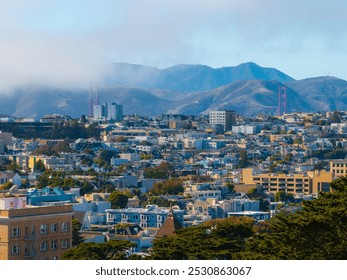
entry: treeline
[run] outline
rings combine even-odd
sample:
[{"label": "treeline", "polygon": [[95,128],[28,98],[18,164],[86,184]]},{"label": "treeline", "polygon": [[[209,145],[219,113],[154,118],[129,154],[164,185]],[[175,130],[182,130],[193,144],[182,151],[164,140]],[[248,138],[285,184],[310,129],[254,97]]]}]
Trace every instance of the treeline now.
[{"label": "treeline", "polygon": [[76,119],[72,121],[67,121],[64,123],[57,123],[53,124],[49,123],[0,123],[0,131],[7,132],[11,132],[14,137],[25,139],[37,138],[50,139],[70,139],[75,140],[79,138],[99,138],[100,134],[100,129],[98,129],[97,124],[92,124],[86,127],[84,123],[79,123]]},{"label": "treeline", "polygon": [[[341,177],[330,184],[334,192],[320,193],[317,199],[304,202],[302,210],[293,214],[279,214],[275,216],[268,222],[256,223],[253,219],[245,217],[233,217],[208,221],[200,225],[184,228],[177,231],[175,236],[155,239],[150,255],[145,259],[172,260],[237,260],[241,259],[272,260],[347,260],[347,177]],[[101,245],[96,245],[92,243],[82,243],[64,255],[63,259],[123,259],[128,258],[126,252],[135,245],[129,242],[119,241],[114,241]],[[134,255],[129,258],[140,258],[139,256]]]}]

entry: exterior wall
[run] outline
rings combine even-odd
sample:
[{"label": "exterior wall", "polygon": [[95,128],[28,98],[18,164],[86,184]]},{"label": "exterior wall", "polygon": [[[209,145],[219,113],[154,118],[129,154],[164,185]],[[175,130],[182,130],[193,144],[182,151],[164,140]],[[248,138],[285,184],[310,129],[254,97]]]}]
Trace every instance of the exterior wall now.
[{"label": "exterior wall", "polygon": [[4,140],[4,145],[12,145],[13,141],[12,140],[12,133],[2,132],[0,130],[0,139]]},{"label": "exterior wall", "polygon": [[330,192],[331,190],[329,183],[333,181],[334,175],[333,173],[329,172],[327,172],[323,170],[324,171],[319,172],[315,171],[313,178],[312,185],[312,193],[325,192]]},{"label": "exterior wall", "polygon": [[184,191],[183,195],[186,197],[189,196],[194,199],[205,200],[208,198],[214,198],[221,199],[221,191],[219,190],[200,190],[202,191],[196,190],[198,191]]},{"label": "exterior wall", "polygon": [[233,111],[225,110],[223,111],[210,111],[209,116],[209,121],[211,125],[223,125],[224,129],[224,131],[228,131],[232,129],[232,125],[234,122],[234,118],[235,112]]},{"label": "exterior wall", "polygon": [[335,176],[340,177],[338,176],[343,176],[347,175],[347,161],[343,160],[332,160],[334,161],[330,161],[330,172],[332,172]]},{"label": "exterior wall", "polygon": [[[160,228],[165,221],[170,211],[162,209],[152,206],[148,208],[137,208],[115,209],[110,209],[106,210],[106,223],[110,224],[129,223],[141,226],[143,228]],[[179,221],[183,224],[183,216],[184,210],[173,210],[174,214]]]},{"label": "exterior wall", "polygon": [[[71,247],[72,241],[72,215],[73,213],[71,204],[62,206],[38,207],[9,210],[0,210],[0,260],[25,260],[60,259],[61,255]],[[47,231],[44,230],[43,225],[47,226]]]},{"label": "exterior wall", "polygon": [[333,179],[333,173],[324,171],[320,172],[317,171],[305,174],[294,174],[290,175],[284,174],[264,174],[252,175],[252,169],[243,169],[243,182],[247,184],[251,184],[253,183],[257,184],[262,185],[264,189],[273,193],[280,191],[284,191],[288,193],[297,194],[308,194],[317,193],[317,191],[328,191],[327,186]]},{"label": "exterior wall", "polygon": [[26,198],[24,197],[10,196],[12,197],[5,197],[0,199],[0,208],[1,210],[14,209],[18,209],[26,207]]}]

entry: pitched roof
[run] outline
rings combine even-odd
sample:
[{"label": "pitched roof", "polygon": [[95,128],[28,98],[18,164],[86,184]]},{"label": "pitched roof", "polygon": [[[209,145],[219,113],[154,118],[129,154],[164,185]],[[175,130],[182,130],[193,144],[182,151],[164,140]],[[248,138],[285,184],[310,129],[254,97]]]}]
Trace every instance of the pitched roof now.
[{"label": "pitched roof", "polygon": [[182,228],[182,226],[181,224],[176,218],[172,212],[170,212],[167,218],[155,236],[155,238],[160,238],[166,236],[168,237],[176,235],[176,231]]}]

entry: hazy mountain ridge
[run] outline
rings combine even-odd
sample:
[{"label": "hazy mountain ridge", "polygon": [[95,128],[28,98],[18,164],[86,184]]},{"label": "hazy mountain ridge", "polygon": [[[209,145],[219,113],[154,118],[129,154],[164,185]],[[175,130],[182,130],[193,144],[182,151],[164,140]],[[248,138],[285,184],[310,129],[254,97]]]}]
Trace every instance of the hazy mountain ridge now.
[{"label": "hazy mountain ridge", "polygon": [[256,79],[267,80],[274,80],[280,82],[284,82],[294,80],[291,77],[276,69],[262,67],[254,63],[250,62],[231,67],[214,68],[204,65],[189,65],[183,64],[177,65],[161,70],[157,68],[123,63],[116,63],[112,65],[107,74],[106,84],[113,86],[124,85],[149,89],[157,89],[184,92],[204,91],[214,89],[239,80],[252,80]]},{"label": "hazy mountain ridge", "polygon": [[[216,69],[207,66],[197,65],[178,65],[162,70],[156,68],[127,64],[117,64],[117,78],[113,77],[113,82],[121,79],[123,86],[110,85],[112,80],[109,76],[104,79],[109,81],[103,85],[99,85],[99,102],[116,102],[124,105],[124,114],[135,114],[150,116],[165,113],[201,114],[213,109],[232,109],[240,114],[251,116],[262,113],[269,114],[275,114],[278,102],[278,87],[285,85],[287,89],[287,112],[301,111],[306,112],[316,111],[347,110],[347,81],[332,77],[322,77],[310,78],[296,81],[283,73],[271,68],[264,68],[252,63],[247,63],[234,67],[227,67]],[[32,86],[1,94],[0,113],[20,117],[40,117],[47,114],[59,113],[77,117],[88,113],[89,89],[72,89],[36,86]],[[224,81],[232,76],[236,81],[218,86]],[[142,86],[131,86],[132,83],[142,84]],[[269,76],[283,80],[270,79]],[[129,74],[136,72],[135,77]],[[211,89],[204,89],[212,86],[216,86]],[[178,92],[178,88],[186,89]],[[153,81],[151,77],[157,77]],[[159,76],[164,75],[165,79]],[[245,79],[252,76],[252,79]],[[123,73],[119,71],[125,69]]]}]

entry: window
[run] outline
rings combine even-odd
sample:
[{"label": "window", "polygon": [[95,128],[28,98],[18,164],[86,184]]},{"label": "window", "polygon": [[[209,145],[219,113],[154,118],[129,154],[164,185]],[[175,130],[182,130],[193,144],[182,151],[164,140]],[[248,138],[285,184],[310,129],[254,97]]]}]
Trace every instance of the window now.
[{"label": "window", "polygon": [[51,248],[52,250],[56,250],[57,248],[57,242],[58,241],[55,240],[51,241]]},{"label": "window", "polygon": [[51,227],[51,232],[54,233],[58,232],[58,224],[52,224]]},{"label": "window", "polygon": [[12,244],[11,251],[12,255],[18,255],[20,252],[20,246],[17,244],[13,245]]},{"label": "window", "polygon": [[47,241],[43,242],[41,242],[40,245],[40,251],[46,251],[47,249]]},{"label": "window", "polygon": [[62,240],[61,241],[61,248],[69,248],[69,239],[64,239]]},{"label": "window", "polygon": [[48,225],[47,224],[43,224],[41,225],[40,226],[40,234],[47,234],[48,232]]},{"label": "window", "polygon": [[35,225],[32,225],[31,228],[31,234],[34,235],[35,233]]},{"label": "window", "polygon": [[67,222],[65,222],[61,224],[61,231],[63,232],[65,232],[69,231],[69,223]]},{"label": "window", "polygon": [[14,227],[16,228],[12,228],[12,237],[19,237],[20,235],[20,228],[18,227]]}]

